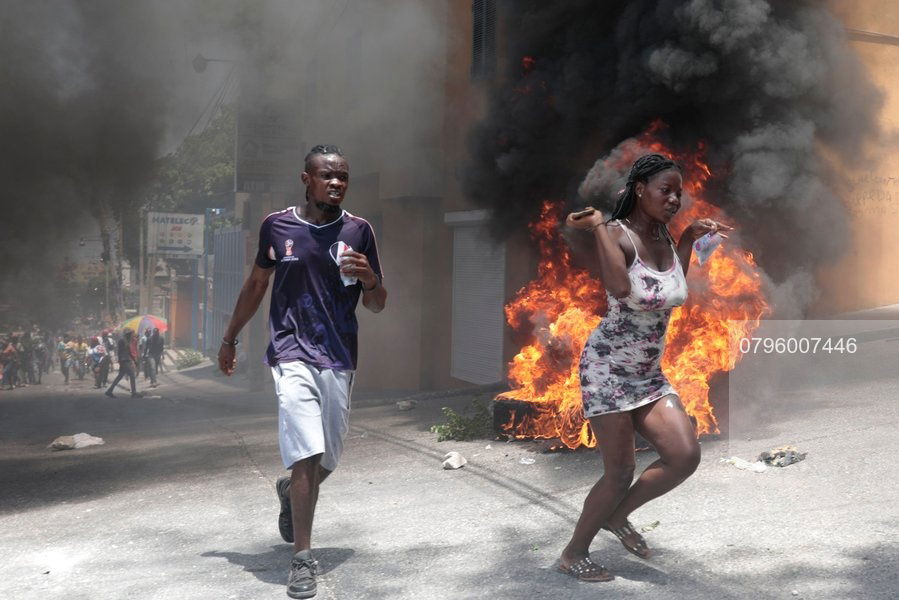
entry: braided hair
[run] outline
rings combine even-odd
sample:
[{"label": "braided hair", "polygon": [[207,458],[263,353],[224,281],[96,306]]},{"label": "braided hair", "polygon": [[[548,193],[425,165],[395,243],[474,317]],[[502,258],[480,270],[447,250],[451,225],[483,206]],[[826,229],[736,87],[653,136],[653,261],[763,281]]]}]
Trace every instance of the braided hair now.
[{"label": "braided hair", "polygon": [[304,159],[304,169],[307,173],[310,171],[312,158],[319,155],[336,155],[341,157],[345,157],[340,147],[336,145],[326,144],[319,144],[310,149]]},{"label": "braided hair", "polygon": [[641,156],[636,160],[630,169],[625,187],[619,194],[618,200],[610,218],[607,222],[628,217],[635,207],[637,198],[636,191],[637,182],[645,183],[656,174],[671,169],[684,173],[679,164],[673,160],[660,154],[654,153]]}]

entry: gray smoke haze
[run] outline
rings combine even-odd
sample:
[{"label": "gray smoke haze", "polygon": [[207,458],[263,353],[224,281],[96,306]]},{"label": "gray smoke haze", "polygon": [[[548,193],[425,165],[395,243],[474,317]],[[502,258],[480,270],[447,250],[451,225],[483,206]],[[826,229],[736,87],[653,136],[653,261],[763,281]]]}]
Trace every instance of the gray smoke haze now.
[{"label": "gray smoke haze", "polygon": [[[136,213],[156,159],[178,147],[232,67],[261,96],[294,101],[298,119],[317,116],[301,104],[300,82],[329,70],[324,57],[317,66],[312,56],[327,48],[337,25],[351,24],[361,32],[372,26],[367,46],[331,51],[329,61],[339,65],[328,90],[335,94],[359,93],[375,106],[310,129],[309,144],[320,135],[351,147],[356,140],[340,139],[354,123],[377,123],[377,111],[384,109],[395,76],[408,85],[415,81],[399,68],[387,71],[362,94],[351,75],[368,75],[368,71],[341,72],[344,63],[357,56],[378,61],[379,52],[396,45],[398,31],[419,31],[422,36],[431,35],[427,16],[411,9],[400,15],[358,2],[293,2],[289,0],[215,0],[123,2],[111,0],[77,0],[69,2],[40,2],[13,0],[0,6],[0,136],[4,142],[0,151],[0,255],[0,303],[26,319],[53,313],[60,302],[69,303],[72,299],[54,297],[54,281],[64,272],[66,249],[81,237],[100,237],[102,224],[109,237],[108,253],[116,260],[115,223],[124,215]],[[198,52],[234,63],[210,62],[205,73],[194,73],[190,62]],[[125,230],[125,244],[136,247],[137,230]],[[236,84],[229,101],[236,101]]]},{"label": "gray smoke haze", "polygon": [[189,3],[96,0],[69,2],[33,2],[25,0],[5,3],[0,11],[0,53],[3,57],[0,102],[0,179],[3,183],[1,195],[0,242],[4,256],[0,268],[0,301],[19,317],[33,319],[53,313],[73,299],[55,297],[57,279],[65,275],[66,251],[78,237],[108,236],[106,255],[114,262],[118,252],[116,222],[139,207],[142,187],[152,175],[154,160],[177,144],[193,123],[210,93],[203,89],[204,81],[189,66],[198,46],[237,59],[252,55],[264,33],[252,29],[262,26],[263,3],[198,1]]},{"label": "gray smoke haze", "polygon": [[0,102],[0,137],[4,140],[0,157],[0,179],[3,183],[0,234],[4,254],[0,274],[4,299],[18,309],[39,303],[51,311],[55,303],[70,302],[70,298],[47,298],[65,260],[65,241],[80,233],[93,218],[111,222],[146,176],[161,137],[166,91],[161,85],[155,55],[163,41],[152,38],[155,15],[150,6],[139,3],[95,2],[85,3],[5,2],[0,25],[0,53],[3,57]]},{"label": "gray smoke haze", "polygon": [[[866,160],[865,143],[876,131],[876,118],[883,101],[849,44],[840,24],[819,1],[771,2],[767,0],[643,0],[596,3],[583,1],[561,3],[517,2],[505,4],[504,13],[516,21],[510,31],[509,85],[493,96],[490,115],[471,137],[474,159],[467,184],[471,196],[495,212],[498,233],[522,227],[536,216],[543,199],[573,199],[576,185],[582,200],[611,210],[624,173],[610,171],[604,161],[617,145],[639,134],[657,117],[669,126],[660,137],[675,151],[693,150],[701,139],[706,145],[708,160],[716,178],[707,198],[741,223],[744,241],[778,289],[774,297],[785,310],[800,311],[815,297],[809,282],[816,265],[835,260],[848,246],[848,214],[840,198],[844,184],[825,154],[839,166]],[[535,58],[535,67],[524,72],[518,62],[525,55]],[[582,175],[599,156],[585,180]]]}]

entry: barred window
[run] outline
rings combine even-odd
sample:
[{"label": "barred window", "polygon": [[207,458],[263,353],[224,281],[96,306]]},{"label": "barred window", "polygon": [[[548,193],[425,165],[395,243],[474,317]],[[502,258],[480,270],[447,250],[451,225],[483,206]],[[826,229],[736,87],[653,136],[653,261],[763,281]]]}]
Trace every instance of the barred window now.
[{"label": "barred window", "polygon": [[473,80],[492,78],[495,72],[496,54],[496,0],[473,0],[472,4],[473,26],[471,76]]}]

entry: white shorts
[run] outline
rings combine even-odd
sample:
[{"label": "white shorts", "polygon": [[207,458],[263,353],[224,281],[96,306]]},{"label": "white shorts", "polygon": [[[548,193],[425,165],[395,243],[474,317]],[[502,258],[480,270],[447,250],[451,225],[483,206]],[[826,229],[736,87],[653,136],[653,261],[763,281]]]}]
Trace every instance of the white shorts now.
[{"label": "white shorts", "polygon": [[354,372],[315,367],[299,361],[292,361],[278,364],[272,368],[275,388],[279,403],[279,445],[284,467],[289,469],[299,460],[321,454],[321,466],[330,471],[335,470],[343,449],[343,445],[349,426],[350,401]]}]

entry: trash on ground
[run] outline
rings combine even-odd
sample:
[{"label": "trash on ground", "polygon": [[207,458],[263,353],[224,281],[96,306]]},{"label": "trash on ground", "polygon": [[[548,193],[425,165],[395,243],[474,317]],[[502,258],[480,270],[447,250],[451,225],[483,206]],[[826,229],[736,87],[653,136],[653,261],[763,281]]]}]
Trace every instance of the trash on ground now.
[{"label": "trash on ground", "polygon": [[526,457],[521,457],[519,461],[520,464],[523,464],[528,465],[533,464],[536,462],[534,458]]},{"label": "trash on ground", "polygon": [[660,521],[657,520],[653,522],[646,525],[641,526],[639,531],[643,533],[652,531],[660,525]]},{"label": "trash on ground", "polygon": [[748,470],[752,472],[759,473],[765,472],[767,470],[767,466],[762,461],[750,462],[735,456],[728,458],[722,458],[721,461],[732,465],[741,470]]},{"label": "trash on ground", "polygon": [[413,399],[409,399],[407,400],[401,400],[396,402],[396,406],[398,410],[402,411],[406,411],[414,409],[418,403]]},{"label": "trash on ground", "polygon": [[446,454],[442,464],[444,469],[448,470],[460,468],[466,464],[467,464],[467,459],[458,452],[453,451]]},{"label": "trash on ground", "polygon": [[492,449],[492,445],[491,444],[487,444],[489,445],[485,446],[485,449],[488,450]]},{"label": "trash on ground", "polygon": [[764,452],[759,455],[758,460],[770,466],[784,467],[794,463],[802,461],[806,458],[807,453],[802,453],[794,446],[786,445]]},{"label": "trash on ground", "polygon": [[83,432],[70,436],[60,436],[52,441],[48,448],[57,451],[75,449],[79,449],[90,446],[106,444],[102,438],[93,436]]}]

